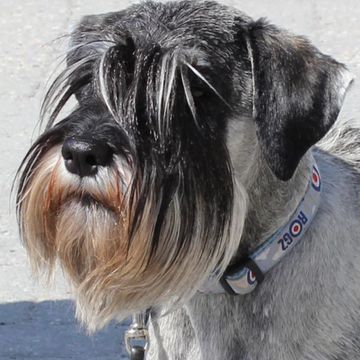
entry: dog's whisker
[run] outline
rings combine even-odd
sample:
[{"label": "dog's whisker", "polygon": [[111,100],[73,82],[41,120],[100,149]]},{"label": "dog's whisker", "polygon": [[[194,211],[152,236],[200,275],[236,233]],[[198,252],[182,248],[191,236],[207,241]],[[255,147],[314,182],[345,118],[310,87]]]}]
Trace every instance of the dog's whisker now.
[{"label": "dog's whisker", "polygon": [[171,57],[169,54],[169,58],[164,58],[165,65],[162,65],[166,68],[163,71],[166,73],[168,78],[165,83],[166,85],[164,90],[165,98],[161,100],[164,102],[163,109],[163,114],[161,120],[162,120],[159,129],[164,126],[163,133],[166,128],[168,131],[169,127],[168,120],[171,115],[171,109],[172,107],[170,103],[171,94],[174,92],[174,85],[175,76],[177,68],[177,60],[176,53],[173,53]]},{"label": "dog's whisker", "polygon": [[192,115],[197,127],[199,128],[199,125],[197,119],[196,109],[194,99],[192,94],[190,84],[187,75],[185,75],[184,71],[185,71],[183,67],[181,67],[181,78],[184,90],[185,95],[186,97],[187,103],[191,111]]},{"label": "dog's whisker", "polygon": [[41,118],[40,127],[46,117],[46,113],[50,113],[50,117],[47,122],[46,129],[50,129],[63,107],[75,90],[75,89],[83,87],[86,83],[83,83],[85,76],[83,75],[77,79],[77,85],[73,79],[72,85],[69,82],[69,78],[77,72],[81,73],[85,66],[91,64],[99,56],[95,55],[90,55],[85,58],[80,60],[66,68],[54,81],[50,87],[46,95],[40,111],[40,120]]},{"label": "dog's whisker", "polygon": [[107,58],[107,52],[106,53],[105,51],[101,57],[99,65],[99,83],[100,93],[108,109],[114,118],[114,119],[118,119],[119,114],[116,111],[110,101],[110,95],[108,91],[109,88],[107,80],[107,77],[104,72],[105,67],[104,65]]}]

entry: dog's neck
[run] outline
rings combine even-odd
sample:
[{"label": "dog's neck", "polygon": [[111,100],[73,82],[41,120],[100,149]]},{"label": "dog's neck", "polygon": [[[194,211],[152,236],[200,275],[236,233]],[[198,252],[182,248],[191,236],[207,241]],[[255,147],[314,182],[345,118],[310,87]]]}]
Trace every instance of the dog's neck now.
[{"label": "dog's neck", "polygon": [[[204,285],[201,291],[209,293],[227,292],[231,294],[245,294],[252,291],[264,278],[265,273],[280,261],[292,248],[300,238],[302,228],[304,233],[314,217],[319,203],[320,186],[317,187],[316,179],[321,180],[311,150],[304,156],[292,178],[285,182],[278,179],[272,172],[262,154],[259,143],[257,141],[255,127],[246,128],[252,123],[243,121],[240,126],[236,125],[236,131],[229,132],[228,143],[233,165],[236,182],[241,184],[247,195],[247,202],[245,219],[237,219],[234,211],[235,221],[245,220],[239,247],[223,276],[218,283],[214,283],[212,278]],[[297,223],[300,232],[293,236],[296,240],[292,239],[290,225]],[[273,240],[287,239],[282,242]],[[244,136],[250,133],[254,136]]]},{"label": "dog's neck", "polygon": [[304,156],[292,178],[286,182],[279,180],[272,172],[267,164],[257,139],[256,126],[250,116],[231,119],[228,124],[227,141],[236,179],[246,190],[248,201],[245,223],[238,253],[233,260],[250,253],[285,224],[298,206],[307,189],[311,167],[311,153],[309,152]]},{"label": "dog's neck", "polygon": [[259,148],[256,148],[245,179],[243,180],[243,184],[247,192],[248,200],[247,214],[239,250],[234,259],[235,260],[251,252],[265,241],[281,227],[286,223],[299,205],[307,189],[312,166],[311,153],[306,154],[300,163],[292,179],[286,182],[280,180],[275,177],[266,163]]}]

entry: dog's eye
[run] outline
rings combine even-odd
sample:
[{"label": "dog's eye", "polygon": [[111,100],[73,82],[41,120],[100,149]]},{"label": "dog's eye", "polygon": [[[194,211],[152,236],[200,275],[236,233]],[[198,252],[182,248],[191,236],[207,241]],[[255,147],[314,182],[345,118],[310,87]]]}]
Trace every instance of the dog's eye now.
[{"label": "dog's eye", "polygon": [[192,93],[194,97],[200,97],[204,96],[205,93],[204,90],[200,89],[193,89]]},{"label": "dog's eye", "polygon": [[202,83],[201,80],[196,79],[192,81],[191,88],[191,92],[194,98],[204,97],[208,92],[205,84]]},{"label": "dog's eye", "polygon": [[[191,91],[194,98],[198,98],[208,96],[209,94],[209,88],[207,84],[201,79],[196,76],[192,75],[192,76],[190,79],[191,87]],[[204,72],[202,69],[201,73],[203,74]],[[206,78],[205,74],[204,77]]]}]

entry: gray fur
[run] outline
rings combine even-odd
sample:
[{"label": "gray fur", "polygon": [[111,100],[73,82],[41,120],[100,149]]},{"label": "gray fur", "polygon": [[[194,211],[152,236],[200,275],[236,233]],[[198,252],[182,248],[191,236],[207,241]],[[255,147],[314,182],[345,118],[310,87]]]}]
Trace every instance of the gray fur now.
[{"label": "gray fur", "polygon": [[[124,317],[147,306],[152,307],[148,360],[354,360],[360,358],[360,251],[359,232],[360,131],[334,125],[351,78],[344,65],[323,54],[304,39],[277,28],[263,19],[255,21],[239,11],[213,2],[184,0],[179,2],[158,3],[150,1],[134,5],[120,12],[86,17],[72,33],[66,68],[54,82],[44,100],[43,115],[50,111],[47,129],[30,150],[23,163],[18,199],[19,223],[28,251],[34,262],[54,263],[60,252],[47,238],[32,210],[38,199],[32,192],[52,190],[44,180],[54,178],[68,190],[67,195],[81,214],[83,196],[106,215],[115,216],[106,194],[106,184],[119,181],[130,184],[130,214],[137,214],[129,241],[137,250],[134,256],[114,262],[111,256],[108,274],[94,260],[105,245],[104,238],[89,238],[99,247],[82,246],[76,231],[74,237],[75,251],[68,250],[64,263],[74,270],[81,301],[77,303],[79,316],[93,331],[117,316]],[[243,296],[205,294],[197,291],[215,270],[222,271],[255,249],[289,219],[303,197],[307,186],[313,156],[322,176],[322,196],[319,210],[309,230],[292,252],[265,276],[265,280],[250,294]],[[86,181],[73,174],[69,177],[59,150],[68,138],[107,144],[114,152],[114,160],[106,171],[98,171],[96,177]],[[84,217],[101,234],[108,232],[118,241],[113,223],[109,221],[106,230],[86,209]],[[61,122],[55,123],[62,108],[73,94],[80,106]],[[52,219],[56,226],[60,199],[51,203],[55,208]],[[116,275],[123,265],[132,261],[131,270]],[[68,221],[76,223],[76,212],[66,213]],[[84,281],[92,270],[98,277]],[[58,243],[66,245],[67,238],[59,237]],[[127,203],[121,201],[119,208],[126,210]],[[140,232],[147,220],[151,225]],[[110,200],[119,201],[115,192]],[[83,256],[81,262],[73,253]],[[49,246],[48,256],[43,244]]]},{"label": "gray fur", "polygon": [[[360,277],[360,244],[358,234],[360,211],[360,195],[359,190],[360,168],[359,130],[344,128],[333,131],[321,145],[313,151],[323,179],[323,193],[319,211],[310,229],[295,250],[269,273],[262,284],[252,293],[246,296],[212,295],[197,294],[183,308],[156,321],[157,326],[152,327],[152,344],[148,359],[164,359],[269,360],[306,360],[359,359],[360,349],[360,289],[357,282]],[[270,217],[274,225],[286,216],[285,203],[290,199],[295,204],[301,195],[295,191],[303,188],[302,172],[298,171],[298,181],[294,181],[283,202],[272,208],[275,214],[268,214],[260,203],[255,204],[257,218]],[[267,177],[258,177],[257,189],[263,189],[269,202],[274,205],[284,183],[273,184],[269,189],[270,172]],[[251,247],[256,245],[256,237],[252,237]],[[335,135],[337,142],[332,142]],[[259,166],[265,171],[266,166]]]}]

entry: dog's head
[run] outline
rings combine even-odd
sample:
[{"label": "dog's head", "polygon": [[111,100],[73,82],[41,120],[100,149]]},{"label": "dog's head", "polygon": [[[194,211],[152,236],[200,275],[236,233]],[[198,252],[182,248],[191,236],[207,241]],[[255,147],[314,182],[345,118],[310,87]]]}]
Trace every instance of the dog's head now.
[{"label": "dog's head", "polygon": [[[126,316],[130,313],[174,298],[182,300],[191,295],[211,272],[222,273],[238,248],[246,210],[246,195],[233,170],[242,166],[236,163],[238,149],[229,146],[230,126],[254,130],[255,138],[250,147],[258,147],[273,175],[282,180],[290,179],[304,153],[327,132],[337,117],[348,81],[343,65],[320,53],[303,38],[291,36],[261,20],[254,22],[239,12],[213,2],[182,1],[163,4],[150,2],[132,6],[121,12],[84,18],[72,34],[66,68],[52,84],[44,101],[44,113],[51,113],[46,129],[29,151],[22,164],[17,203],[21,235],[35,268],[53,267],[57,258],[77,290],[78,315],[93,330],[117,315]],[[62,120],[56,121],[61,109],[73,94],[78,102],[77,108]],[[236,144],[240,147],[248,146],[252,134],[244,133]]]}]

